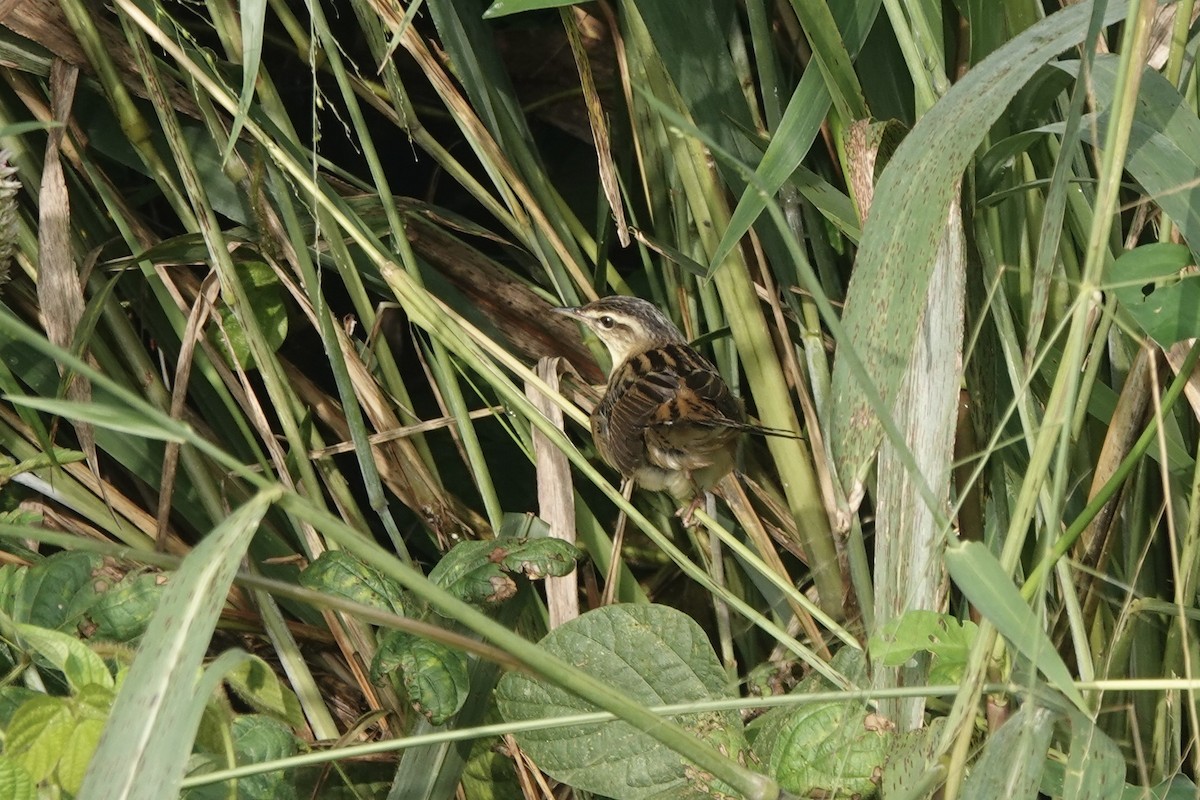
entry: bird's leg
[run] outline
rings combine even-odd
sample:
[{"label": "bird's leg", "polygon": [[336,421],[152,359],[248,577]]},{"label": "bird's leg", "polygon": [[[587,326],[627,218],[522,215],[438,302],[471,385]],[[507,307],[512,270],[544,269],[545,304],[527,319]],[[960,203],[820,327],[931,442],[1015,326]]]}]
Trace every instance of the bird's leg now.
[{"label": "bird's leg", "polygon": [[676,512],[685,528],[690,527],[694,524],[693,516],[703,503],[711,517],[715,511],[715,500],[712,494],[700,488],[689,471],[688,478],[695,492],[692,499],[687,506],[680,509]]}]

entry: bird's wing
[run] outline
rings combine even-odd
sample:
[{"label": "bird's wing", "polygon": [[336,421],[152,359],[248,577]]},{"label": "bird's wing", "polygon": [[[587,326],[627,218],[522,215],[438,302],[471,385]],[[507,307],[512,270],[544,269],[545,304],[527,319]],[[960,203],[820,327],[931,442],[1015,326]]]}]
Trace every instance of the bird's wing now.
[{"label": "bird's wing", "polygon": [[660,407],[653,425],[665,430],[672,427],[711,429],[718,431],[732,430],[750,434],[801,439],[805,437],[787,430],[762,426],[746,421],[743,403],[735,397],[713,365],[689,347],[681,345],[670,345],[662,349],[672,353],[675,361],[679,366],[677,376],[681,382],[673,400]]},{"label": "bird's wing", "polygon": [[741,403],[732,393],[713,365],[689,347],[677,345],[661,348],[674,358],[676,383],[672,398],[661,406],[654,421],[655,426],[670,427],[687,426],[705,428],[741,428],[744,424],[744,412]]},{"label": "bird's wing", "polygon": [[683,380],[658,349],[629,358],[611,374],[605,396],[595,410],[592,419],[594,437],[604,459],[624,475],[630,475],[647,463],[646,444],[646,431],[660,416],[678,392]]},{"label": "bird's wing", "polygon": [[669,344],[631,357],[612,374],[606,394],[593,419],[593,432],[604,459],[627,476],[645,464],[667,470],[690,470],[710,463],[713,451],[725,448],[744,424],[741,405],[711,364],[685,344]]}]

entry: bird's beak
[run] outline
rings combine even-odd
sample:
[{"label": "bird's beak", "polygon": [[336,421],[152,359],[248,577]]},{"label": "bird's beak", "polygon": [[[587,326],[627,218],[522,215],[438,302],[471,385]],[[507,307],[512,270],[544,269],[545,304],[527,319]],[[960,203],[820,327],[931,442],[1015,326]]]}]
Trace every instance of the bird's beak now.
[{"label": "bird's beak", "polygon": [[578,307],[557,307],[551,309],[552,312],[576,319],[581,319]]}]

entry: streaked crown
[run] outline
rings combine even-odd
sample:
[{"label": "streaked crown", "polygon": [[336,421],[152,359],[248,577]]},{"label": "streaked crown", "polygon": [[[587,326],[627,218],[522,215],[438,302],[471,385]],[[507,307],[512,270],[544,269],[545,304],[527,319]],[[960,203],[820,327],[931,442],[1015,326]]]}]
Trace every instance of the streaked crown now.
[{"label": "streaked crown", "polygon": [[561,313],[574,317],[588,326],[608,349],[612,360],[614,369],[630,357],[650,349],[673,343],[686,343],[685,338],[669,319],[655,305],[639,298],[624,296],[609,296],[581,307],[556,309]]}]

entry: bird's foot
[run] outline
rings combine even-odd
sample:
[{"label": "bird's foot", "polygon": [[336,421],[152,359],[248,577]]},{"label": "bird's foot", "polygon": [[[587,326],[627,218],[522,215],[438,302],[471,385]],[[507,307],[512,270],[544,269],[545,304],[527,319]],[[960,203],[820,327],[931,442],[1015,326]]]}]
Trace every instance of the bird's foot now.
[{"label": "bird's foot", "polygon": [[700,492],[694,496],[687,506],[679,508],[676,513],[685,528],[691,527],[695,523],[694,516],[695,512],[706,502],[706,493]]}]

